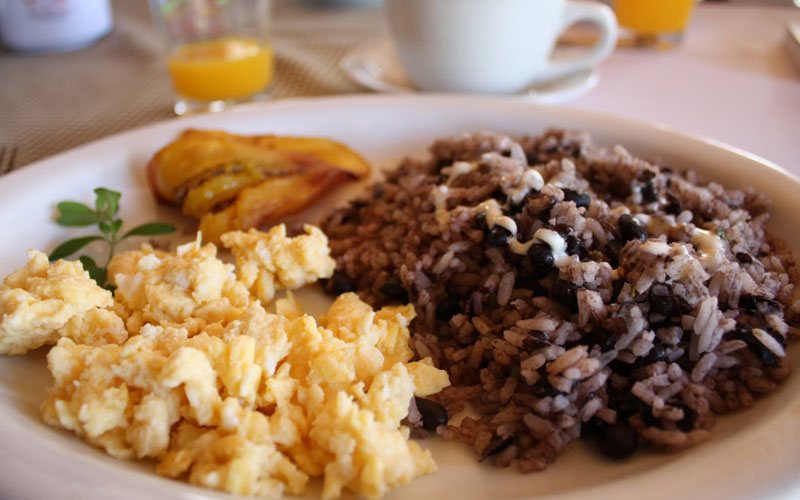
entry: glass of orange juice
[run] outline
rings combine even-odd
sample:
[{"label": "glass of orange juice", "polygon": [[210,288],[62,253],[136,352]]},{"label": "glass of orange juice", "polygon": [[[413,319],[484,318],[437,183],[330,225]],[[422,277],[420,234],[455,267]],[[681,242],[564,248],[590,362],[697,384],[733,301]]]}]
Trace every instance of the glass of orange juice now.
[{"label": "glass of orange juice", "polygon": [[174,110],[177,115],[206,111],[221,111],[234,104],[267,98],[274,75],[274,58],[269,35],[271,15],[271,0],[150,0],[151,11],[155,22],[165,38],[167,50],[167,68],[176,96]]},{"label": "glass of orange juice", "polygon": [[697,0],[613,0],[613,6],[621,31],[621,41],[624,42],[627,38],[637,46],[650,46],[658,48],[667,48],[677,45],[682,38]]}]

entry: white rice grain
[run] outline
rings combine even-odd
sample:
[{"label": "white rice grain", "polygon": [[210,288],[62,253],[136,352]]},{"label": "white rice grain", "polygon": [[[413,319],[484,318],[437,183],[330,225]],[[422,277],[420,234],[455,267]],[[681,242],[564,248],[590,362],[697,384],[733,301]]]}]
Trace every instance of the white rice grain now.
[{"label": "white rice grain", "polygon": [[454,253],[451,249],[441,256],[432,270],[434,274],[438,275],[445,271],[448,267],[450,263],[454,256]]},{"label": "white rice grain", "polygon": [[515,277],[513,272],[510,271],[505,273],[502,277],[498,286],[497,297],[497,301],[499,305],[504,306],[509,302],[514,287]]},{"label": "white rice grain", "polygon": [[717,355],[711,352],[705,354],[695,366],[691,373],[691,380],[698,383],[704,379],[708,373],[713,367],[717,359]]},{"label": "white rice grain", "polygon": [[697,337],[697,349],[698,353],[706,353],[716,347],[713,343],[714,331],[717,327],[722,316],[717,307],[718,302],[716,297],[707,297],[698,304],[697,313],[693,326],[693,330]]},{"label": "white rice grain", "polygon": [[785,357],[786,355],[784,348],[781,345],[774,337],[762,329],[758,328],[754,328],[752,331],[753,335],[757,339],[769,350],[774,354],[779,357]]},{"label": "white rice grain", "polygon": [[546,436],[556,431],[556,428],[551,421],[538,416],[532,413],[528,413],[523,418],[523,422],[525,425],[531,432],[534,437]]},{"label": "white rice grain", "polygon": [[586,345],[579,345],[567,351],[547,366],[547,372],[551,374],[557,374],[576,363],[580,360],[588,356],[588,351]]},{"label": "white rice grain", "polygon": [[541,331],[546,333],[551,332],[557,328],[559,321],[558,319],[543,311],[541,311],[533,318],[517,321],[516,325],[527,330],[532,330]]},{"label": "white rice grain", "polygon": [[595,397],[588,400],[580,410],[578,414],[579,419],[584,423],[591,419],[602,407],[604,402],[599,398]]},{"label": "white rice grain", "polygon": [[599,371],[593,375],[589,378],[583,381],[579,386],[579,388],[582,394],[591,394],[598,390],[605,384],[608,379],[608,373],[605,371]]}]

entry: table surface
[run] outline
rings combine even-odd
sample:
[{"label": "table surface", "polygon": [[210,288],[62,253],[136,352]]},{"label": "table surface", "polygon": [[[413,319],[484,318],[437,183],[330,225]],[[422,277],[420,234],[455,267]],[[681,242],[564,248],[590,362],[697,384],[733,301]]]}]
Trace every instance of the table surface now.
[{"label": "table surface", "polygon": [[[618,114],[723,141],[766,158],[800,176],[800,162],[796,158],[800,128],[800,68],[793,63],[783,45],[788,20],[800,21],[800,9],[789,7],[759,7],[702,3],[696,10],[683,43],[674,50],[619,49],[599,67],[600,81],[596,88],[567,105],[574,107]],[[159,40],[151,24],[146,2],[118,0],[114,2],[115,28],[111,35],[86,50],[58,55],[27,55],[0,51],[0,144],[17,144],[17,166],[26,164],[104,136],[171,117],[173,100]],[[338,68],[338,61],[351,49],[383,39],[386,32],[381,9],[324,9],[279,2],[274,15],[274,39],[277,67],[273,98],[362,93]]]}]

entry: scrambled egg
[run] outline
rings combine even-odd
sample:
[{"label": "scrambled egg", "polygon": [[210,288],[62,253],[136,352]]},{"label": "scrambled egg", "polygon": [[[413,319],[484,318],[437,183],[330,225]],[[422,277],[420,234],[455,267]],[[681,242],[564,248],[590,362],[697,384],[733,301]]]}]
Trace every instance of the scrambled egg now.
[{"label": "scrambled egg", "polygon": [[234,266],[223,262],[217,258],[216,248],[212,243],[201,247],[198,236],[197,241],[179,246],[174,254],[158,251],[145,244],[140,251],[125,252],[114,257],[108,267],[108,275],[116,290],[114,296],[117,311],[124,320],[130,335],[136,335],[145,324],[186,328],[192,336],[212,324],[225,324],[240,316],[251,300],[246,286],[236,280]]},{"label": "scrambled egg", "polygon": [[[306,227],[306,235],[288,239],[282,227],[265,234],[254,232],[229,234],[226,243],[236,252],[237,268],[218,260],[214,245],[186,244],[171,255],[148,247],[115,257],[110,274],[118,287],[114,299],[89,286],[79,264],[56,262],[48,275],[46,259],[7,278],[1,293],[34,293],[30,307],[40,307],[56,293],[23,278],[36,272],[57,291],[62,274],[86,287],[83,320],[71,323],[74,315],[53,322],[47,315],[28,324],[47,324],[45,336],[22,324],[18,332],[0,322],[0,345],[33,345],[33,341],[23,340],[26,332],[36,332],[36,342],[58,342],[48,353],[48,367],[56,381],[41,409],[46,422],[73,432],[117,458],[155,460],[159,474],[238,494],[272,497],[302,493],[311,477],[323,477],[323,498],[337,498],[345,489],[373,499],[436,468],[430,453],[409,439],[409,430],[401,425],[413,396],[430,396],[450,384],[446,372],[434,368],[429,359],[412,362],[408,325],[415,315],[412,305],[388,307],[375,311],[353,294],[342,294],[319,320],[304,314],[290,295],[273,303],[275,312],[268,312],[257,296],[282,287],[296,287],[332,272],[326,238],[317,228]],[[117,322],[118,337],[90,338],[92,314],[111,314]],[[273,288],[261,288],[257,283],[270,283]]]},{"label": "scrambled egg", "polygon": [[278,290],[299,288],[320,278],[329,278],[335,270],[335,262],[329,254],[327,237],[320,229],[309,225],[304,226],[306,234],[287,239],[285,225],[277,225],[265,233],[252,229],[247,232],[237,231],[229,232],[221,236],[222,245],[231,250],[235,258],[238,279],[247,286],[258,299],[265,303],[271,301]]},{"label": "scrambled egg", "polygon": [[29,252],[26,266],[6,277],[0,287],[0,354],[18,355],[47,344],[54,344],[60,337],[66,337],[87,345],[124,342],[128,335],[120,318],[108,308],[113,305],[112,293],[100,287],[92,280],[79,262],[58,261],[51,264],[45,254],[34,250]]}]

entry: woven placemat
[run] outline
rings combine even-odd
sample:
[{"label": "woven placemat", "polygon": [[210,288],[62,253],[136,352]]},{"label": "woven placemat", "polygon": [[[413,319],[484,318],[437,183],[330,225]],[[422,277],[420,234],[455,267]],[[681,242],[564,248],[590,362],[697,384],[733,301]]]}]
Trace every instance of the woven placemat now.
[{"label": "woven placemat", "polygon": [[[110,35],[93,46],[77,52],[48,55],[32,55],[0,51],[0,145],[17,145],[16,165],[20,166],[111,134],[171,117],[173,100],[160,40],[152,24],[146,1],[117,0],[113,3],[115,27]],[[338,62],[351,48],[380,39],[385,32],[380,8],[312,8],[290,2],[276,4],[273,27],[276,73],[272,99],[300,96],[347,94],[361,91],[338,69]]]}]

